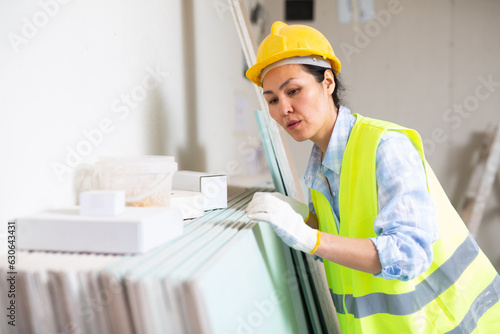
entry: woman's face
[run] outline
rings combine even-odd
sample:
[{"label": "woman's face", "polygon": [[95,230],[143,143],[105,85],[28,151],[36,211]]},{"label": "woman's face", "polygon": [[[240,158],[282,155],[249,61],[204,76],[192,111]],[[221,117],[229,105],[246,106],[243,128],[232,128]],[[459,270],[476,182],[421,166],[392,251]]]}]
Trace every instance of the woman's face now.
[{"label": "woman's face", "polygon": [[268,72],[263,81],[264,97],[267,101],[271,117],[283,127],[298,142],[310,139],[320,147],[328,144],[337,114],[331,95],[335,87],[334,79],[331,71],[326,71],[324,82],[318,83],[312,74],[306,72],[300,65],[292,64],[277,67]]}]

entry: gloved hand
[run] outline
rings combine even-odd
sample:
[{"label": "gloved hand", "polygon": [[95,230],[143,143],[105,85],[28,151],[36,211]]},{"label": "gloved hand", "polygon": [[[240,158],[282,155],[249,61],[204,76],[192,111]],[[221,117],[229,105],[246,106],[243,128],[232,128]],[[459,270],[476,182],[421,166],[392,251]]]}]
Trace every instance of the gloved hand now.
[{"label": "gloved hand", "polygon": [[[270,224],[278,236],[289,246],[295,249],[308,253],[315,251],[319,242],[319,231],[311,228],[303,221],[308,217],[309,210],[305,213],[304,208],[305,204],[301,203],[290,198],[280,199],[287,196],[265,193],[261,193],[257,192],[247,207],[247,216],[251,219],[266,222]],[[297,207],[301,214],[297,213],[292,207],[292,205]]]},{"label": "gloved hand", "polygon": [[264,193],[266,194],[270,194],[287,203],[291,206],[293,210],[302,216],[304,222],[309,218],[309,208],[306,204],[292,198],[288,196],[282,194],[278,192],[275,192],[271,193]]}]

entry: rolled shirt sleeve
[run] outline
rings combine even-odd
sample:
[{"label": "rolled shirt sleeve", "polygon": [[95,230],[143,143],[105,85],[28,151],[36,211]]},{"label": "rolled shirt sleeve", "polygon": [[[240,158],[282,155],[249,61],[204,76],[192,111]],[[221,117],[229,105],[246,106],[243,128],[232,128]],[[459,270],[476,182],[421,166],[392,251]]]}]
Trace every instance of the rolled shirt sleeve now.
[{"label": "rolled shirt sleeve", "polygon": [[402,133],[390,131],[384,134],[378,147],[376,158],[376,169],[379,213],[374,223],[374,230],[377,236],[371,239],[377,249],[382,267],[382,271],[374,276],[388,279],[394,279],[405,281],[415,278],[428,269],[432,261],[432,245],[438,238],[438,229],[434,204],[428,192],[424,167],[416,149],[407,137]]}]

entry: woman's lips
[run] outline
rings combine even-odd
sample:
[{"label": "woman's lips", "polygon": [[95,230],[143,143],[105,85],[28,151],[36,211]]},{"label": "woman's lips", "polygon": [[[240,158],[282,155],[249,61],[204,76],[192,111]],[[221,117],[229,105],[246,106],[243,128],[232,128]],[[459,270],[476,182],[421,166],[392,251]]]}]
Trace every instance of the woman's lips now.
[{"label": "woman's lips", "polygon": [[301,122],[302,121],[289,121],[287,124],[288,129],[293,130],[299,126]]}]

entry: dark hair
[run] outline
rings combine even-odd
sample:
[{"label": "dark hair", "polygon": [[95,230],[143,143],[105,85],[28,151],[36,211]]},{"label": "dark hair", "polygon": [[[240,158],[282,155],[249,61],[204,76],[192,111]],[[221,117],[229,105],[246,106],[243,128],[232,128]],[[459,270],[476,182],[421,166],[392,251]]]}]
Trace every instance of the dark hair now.
[{"label": "dark hair", "polygon": [[326,70],[332,71],[333,76],[335,84],[335,88],[332,94],[333,101],[336,108],[338,109],[341,105],[345,105],[343,97],[346,89],[341,79],[340,74],[335,75],[331,69],[327,69],[318,66],[301,64],[305,71],[309,73],[314,76],[317,82],[319,83],[323,82],[325,77],[324,74]]}]

